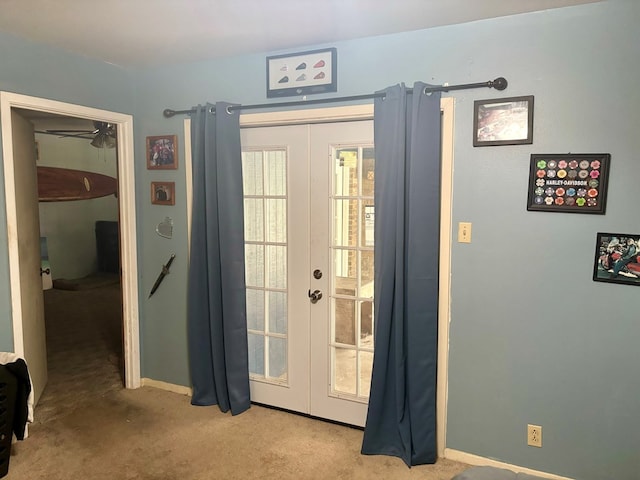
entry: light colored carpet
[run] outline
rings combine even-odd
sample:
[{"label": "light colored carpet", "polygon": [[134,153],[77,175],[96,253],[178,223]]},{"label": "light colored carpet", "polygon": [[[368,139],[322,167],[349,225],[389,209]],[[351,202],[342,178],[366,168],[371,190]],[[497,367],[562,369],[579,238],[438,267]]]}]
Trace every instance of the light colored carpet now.
[{"label": "light colored carpet", "polygon": [[448,480],[469,466],[442,459],[434,465],[407,468],[400,459],[384,456],[365,456],[360,454],[362,431],[255,405],[241,415],[222,414],[217,407],[191,407],[189,397],[148,387],[125,391],[121,386],[119,350],[113,342],[113,331],[119,329],[119,320],[101,318],[99,313],[110,311],[104,303],[117,304],[119,291],[114,286],[80,291],[54,291],[45,299],[49,307],[56,305],[62,316],[48,311],[50,381],[35,412],[36,418],[27,440],[13,445],[7,480],[146,480],[273,479],[398,479]]},{"label": "light colored carpet", "polygon": [[29,439],[14,446],[15,454],[11,458],[8,480],[127,479],[153,480],[182,479],[410,479],[448,480],[468,466],[442,459],[433,465],[408,468],[397,458],[382,456],[364,456],[359,453],[362,437],[361,431],[258,406],[236,417],[220,413],[217,407],[193,407],[185,396],[145,387],[134,391],[121,390],[99,397],[75,411],[34,426]]},{"label": "light colored carpet", "polygon": [[76,409],[78,404],[96,396],[100,396],[112,391],[122,389],[123,379],[121,372],[123,364],[122,349],[122,306],[120,286],[115,275],[115,282],[106,280],[103,274],[76,281],[81,286],[73,290],[55,288],[44,292],[48,371],[49,379],[38,406],[36,422],[45,422],[52,417],[64,415]]}]

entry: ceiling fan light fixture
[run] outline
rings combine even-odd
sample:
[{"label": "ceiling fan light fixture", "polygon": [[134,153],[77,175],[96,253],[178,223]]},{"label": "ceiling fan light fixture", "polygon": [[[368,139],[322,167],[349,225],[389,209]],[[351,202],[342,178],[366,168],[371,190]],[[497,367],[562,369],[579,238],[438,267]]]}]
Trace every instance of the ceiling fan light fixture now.
[{"label": "ceiling fan light fixture", "polygon": [[116,144],[116,139],[112,136],[106,133],[99,132],[95,137],[90,143],[93,146],[97,148],[114,148]]}]

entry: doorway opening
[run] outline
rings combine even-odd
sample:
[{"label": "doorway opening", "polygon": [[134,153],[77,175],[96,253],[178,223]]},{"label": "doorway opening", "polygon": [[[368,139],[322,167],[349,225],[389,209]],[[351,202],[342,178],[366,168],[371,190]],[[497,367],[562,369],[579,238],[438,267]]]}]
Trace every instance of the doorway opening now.
[{"label": "doorway opening", "polygon": [[41,272],[44,300],[44,315],[47,361],[47,387],[38,405],[37,421],[42,422],[71,411],[85,401],[124,388],[124,361],[122,343],[122,300],[120,276],[119,229],[119,205],[117,193],[118,164],[115,127],[104,122],[49,114],[32,110],[13,109],[13,113],[33,124],[36,144],[36,160],[41,259]]},{"label": "doorway opening", "polygon": [[[115,311],[122,311],[120,343],[123,354],[124,384],[127,389],[140,387],[140,373],[136,237],[135,214],[135,195],[132,116],[44,99],[5,92],[0,92],[0,109],[2,121],[3,154],[9,261],[10,289],[12,308],[13,340],[14,352],[26,359],[32,377],[36,399],[41,395],[47,381],[46,344],[44,340],[44,322],[34,324],[28,311],[29,305],[44,305],[42,288],[33,288],[33,284],[41,284],[36,273],[36,281],[24,282],[31,273],[27,263],[27,257],[40,257],[40,238],[35,238],[39,230],[36,219],[36,228],[29,232],[20,228],[28,214],[25,205],[35,205],[31,215],[39,217],[37,189],[23,199],[21,182],[27,178],[37,186],[35,166],[25,175],[20,164],[16,163],[16,155],[20,155],[18,128],[14,123],[16,115],[22,114],[30,118],[56,116],[79,121],[102,122],[112,125],[117,133],[117,140],[113,156],[117,158],[115,175],[117,192],[116,208],[120,211],[115,213],[118,230],[116,240],[120,248],[120,266],[115,268],[122,273],[112,272],[117,279],[116,287],[121,284],[121,293],[112,294],[113,302],[121,302],[122,307],[117,306]],[[85,191],[90,191],[96,183],[92,183],[92,177],[85,175],[82,180]],[[107,158],[98,156],[97,162],[106,162]],[[84,320],[88,323],[92,321],[90,312]],[[97,230],[104,229],[104,225],[96,226]],[[76,359],[82,366],[82,357]],[[74,345],[69,345],[70,350],[74,351]],[[69,270],[71,277],[75,270]],[[70,365],[70,369],[80,365]]]}]

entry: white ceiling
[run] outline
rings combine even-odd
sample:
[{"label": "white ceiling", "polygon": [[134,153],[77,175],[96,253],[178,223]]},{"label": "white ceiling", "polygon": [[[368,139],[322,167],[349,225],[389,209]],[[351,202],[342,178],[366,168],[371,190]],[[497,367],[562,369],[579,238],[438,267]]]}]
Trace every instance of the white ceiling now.
[{"label": "white ceiling", "polygon": [[147,66],[198,61],[225,56],[302,48],[306,46],[356,38],[408,31],[533,11],[595,2],[600,0],[0,0],[0,30],[15,35],[122,66]]}]

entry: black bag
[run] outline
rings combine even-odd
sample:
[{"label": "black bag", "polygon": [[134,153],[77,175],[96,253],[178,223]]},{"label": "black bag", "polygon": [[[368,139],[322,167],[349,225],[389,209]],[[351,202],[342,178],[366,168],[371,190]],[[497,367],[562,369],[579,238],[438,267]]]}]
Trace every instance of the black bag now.
[{"label": "black bag", "polygon": [[17,379],[13,373],[3,365],[0,365],[0,478],[5,477],[8,473],[14,422],[14,417],[17,393]]}]

